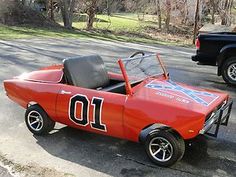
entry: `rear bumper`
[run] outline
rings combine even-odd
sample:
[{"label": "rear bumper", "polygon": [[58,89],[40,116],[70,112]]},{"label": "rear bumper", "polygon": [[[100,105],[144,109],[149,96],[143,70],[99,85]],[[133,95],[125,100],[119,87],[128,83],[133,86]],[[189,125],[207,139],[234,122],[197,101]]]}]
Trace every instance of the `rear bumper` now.
[{"label": "rear bumper", "polygon": [[195,55],[191,57],[192,61],[196,61],[195,62],[199,61],[204,60],[205,57],[200,53],[200,50],[196,50],[196,55]]},{"label": "rear bumper", "polygon": [[[231,112],[233,101],[230,99],[228,102],[219,109],[216,112],[212,113],[211,117],[206,121],[203,128],[199,133],[202,134],[206,134],[210,136],[217,137],[219,129],[220,126],[222,125],[227,126],[228,124],[228,122]],[[212,131],[214,132],[209,132],[215,123],[215,125],[216,125],[214,130]]]},{"label": "rear bumper", "polygon": [[206,55],[205,53],[200,53],[202,52],[198,51],[195,53],[197,54],[191,57],[192,61],[197,62],[198,62],[199,65],[207,65],[216,66],[216,60],[217,56]]},{"label": "rear bumper", "polygon": [[194,62],[199,61],[199,56],[197,55],[195,55],[191,57],[192,61],[196,61]]}]

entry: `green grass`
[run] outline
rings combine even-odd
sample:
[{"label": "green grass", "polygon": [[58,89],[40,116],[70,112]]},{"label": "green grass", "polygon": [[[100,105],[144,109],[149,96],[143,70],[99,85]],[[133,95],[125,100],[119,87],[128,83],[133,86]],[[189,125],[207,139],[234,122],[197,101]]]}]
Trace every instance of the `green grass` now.
[{"label": "green grass", "polygon": [[95,31],[85,31],[86,25],[85,19],[78,22],[79,18],[75,16],[73,26],[76,30],[68,30],[61,28],[42,28],[22,26],[10,26],[0,25],[0,39],[9,40],[13,39],[30,38],[38,37],[65,38],[91,38],[104,40],[130,42],[155,44],[174,45],[178,45],[182,46],[184,42],[178,41],[173,41],[167,40],[163,37],[153,38],[147,35],[143,35],[144,28],[148,26],[156,27],[157,23],[153,20],[153,16],[147,16],[141,21],[139,21],[137,15],[133,14],[115,14],[109,18],[107,15],[96,15],[96,21],[94,24]]},{"label": "green grass", "polygon": [[53,38],[79,38],[77,39],[88,38],[97,39],[109,41],[131,42],[139,43],[154,44],[173,45],[177,45],[182,46],[182,43],[177,43],[165,41],[151,39],[140,37],[130,37],[123,35],[118,35],[102,33],[98,32],[79,31],[65,30],[61,30],[63,29],[58,30],[46,28],[41,28],[12,26],[8,26],[0,25],[0,39],[5,40],[9,40],[27,38],[41,37],[48,38],[46,37]]},{"label": "green grass", "polygon": [[84,35],[80,35],[80,34],[73,31],[62,29],[43,28],[30,27],[18,26],[10,26],[0,25],[0,39],[6,39],[4,40],[15,39],[23,38],[42,37],[81,37]]},{"label": "green grass", "polygon": [[[145,26],[155,26],[155,21],[151,21],[151,19],[147,17],[146,16],[145,21],[139,21],[137,15],[133,14],[115,14],[111,16],[103,15],[98,15],[96,16],[97,20],[94,23],[94,27],[97,29],[108,29],[115,32],[124,31],[135,32],[141,32]],[[80,18],[74,20],[76,21],[73,24],[74,27],[79,29],[83,29],[86,28],[86,22],[79,22]]]}]

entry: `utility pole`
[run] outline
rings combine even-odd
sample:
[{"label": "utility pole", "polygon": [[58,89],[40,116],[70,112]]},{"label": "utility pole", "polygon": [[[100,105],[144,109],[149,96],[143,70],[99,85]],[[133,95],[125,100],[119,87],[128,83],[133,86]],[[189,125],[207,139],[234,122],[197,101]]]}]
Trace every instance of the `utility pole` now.
[{"label": "utility pole", "polygon": [[195,44],[196,37],[197,33],[198,24],[199,18],[199,6],[200,0],[197,0],[196,4],[195,13],[194,29],[193,32],[193,44]]}]

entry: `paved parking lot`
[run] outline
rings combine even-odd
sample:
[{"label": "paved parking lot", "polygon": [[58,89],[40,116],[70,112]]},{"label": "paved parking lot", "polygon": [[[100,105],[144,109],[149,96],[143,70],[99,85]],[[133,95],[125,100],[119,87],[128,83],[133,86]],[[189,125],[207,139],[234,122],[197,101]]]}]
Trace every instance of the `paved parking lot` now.
[{"label": "paved parking lot", "polygon": [[[234,104],[231,119],[227,128],[221,127],[218,139],[201,136],[189,142],[183,160],[170,168],[161,168],[150,162],[144,151],[142,145],[114,138],[102,136],[81,131],[59,125],[57,125],[57,129],[51,135],[44,137],[33,136],[27,129],[24,123],[24,110],[14,103],[9,100],[5,95],[2,84],[1,83],[0,98],[0,161],[3,166],[10,168],[14,175],[43,176],[154,176],[236,176],[236,104]],[[121,57],[126,57],[138,50],[143,50],[147,52],[160,52],[173,80],[186,83],[191,85],[222,90],[229,93],[236,103],[236,88],[227,86],[220,77],[216,77],[216,68],[209,66],[199,66],[191,61],[190,56],[194,54],[194,49],[190,49],[177,47],[151,46],[116,42],[118,43],[93,40],[53,39],[24,39],[26,40],[4,41],[0,41],[0,81],[20,74],[24,72],[35,70],[40,67],[61,62],[66,57],[78,55],[99,54],[104,58],[107,66],[111,70],[117,68],[116,60]],[[11,176],[5,168],[0,167],[0,176]]]}]

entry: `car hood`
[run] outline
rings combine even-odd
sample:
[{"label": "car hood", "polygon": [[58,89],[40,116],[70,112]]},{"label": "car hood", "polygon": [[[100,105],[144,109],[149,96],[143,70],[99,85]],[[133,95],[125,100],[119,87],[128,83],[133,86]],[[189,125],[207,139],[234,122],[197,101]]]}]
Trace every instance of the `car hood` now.
[{"label": "car hood", "polygon": [[157,103],[182,109],[186,109],[205,114],[208,114],[221,104],[228,99],[228,95],[225,93],[213,90],[205,89],[194,87],[184,84],[175,82],[169,79],[167,80],[152,79],[148,79],[141,84],[142,85],[134,89],[134,95],[143,99],[153,102],[158,102]]}]

